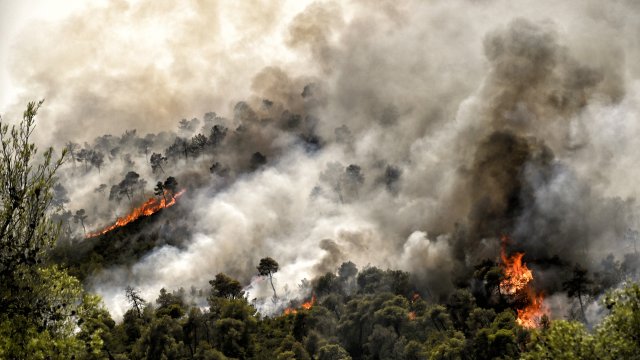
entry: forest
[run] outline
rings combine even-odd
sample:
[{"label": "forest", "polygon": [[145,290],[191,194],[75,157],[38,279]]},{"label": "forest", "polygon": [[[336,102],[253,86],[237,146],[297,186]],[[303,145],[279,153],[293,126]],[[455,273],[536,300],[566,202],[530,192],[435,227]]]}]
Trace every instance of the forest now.
[{"label": "forest", "polygon": [[[520,286],[511,291],[503,289],[509,260],[486,259],[474,265],[467,278],[460,278],[455,289],[445,296],[433,294],[409,272],[372,266],[359,267],[349,260],[298,286],[305,298],[287,300],[286,308],[260,313],[261,303],[246,292],[248,285],[225,273],[210,274],[209,287],[162,289],[153,297],[145,297],[133,286],[120,289],[129,304],[121,320],[115,322],[99,296],[83,288],[83,281],[98,268],[133,260],[162,239],[189,230],[166,224],[162,234],[132,235],[150,226],[165,212],[180,211],[180,207],[153,206],[155,214],[133,220],[108,233],[87,234],[84,208],[73,213],[65,208],[64,191],[57,174],[64,166],[72,170],[77,160],[87,172],[91,166],[100,171],[103,156],[99,149],[78,149],[71,145],[57,155],[50,148],[40,153],[30,139],[41,102],[29,104],[17,126],[2,122],[0,132],[1,250],[0,359],[406,359],[635,359],[640,353],[640,285],[636,282],[638,254],[629,254],[622,263],[611,257],[603,260],[602,271],[593,273],[576,265],[561,286],[578,303],[569,319],[554,319],[543,313],[532,327],[521,321],[521,311],[531,300]],[[153,152],[148,163],[152,170],[168,175],[167,157],[192,156],[208,146],[216,147],[227,132],[213,125],[210,136],[195,135],[191,141],[176,140],[164,156]],[[277,303],[279,297],[273,282],[283,264],[268,255],[252,265],[256,276],[267,280],[273,294],[263,301]],[[134,198],[142,180],[137,173],[130,172],[105,195],[114,202]],[[181,181],[169,175],[164,182],[156,183],[154,204],[169,204],[168,198],[175,200]],[[234,173],[256,170],[267,161],[263,155],[252,154],[243,168],[234,169]],[[602,314],[597,322],[587,321],[584,306],[597,298]],[[343,185],[357,187],[359,170],[355,165],[347,166]],[[70,252],[69,246],[81,246],[93,238],[93,247]],[[86,241],[73,243],[70,237],[81,232]],[[134,138],[133,144],[145,143],[128,132],[122,139]],[[215,172],[224,165],[213,165],[209,171]],[[133,239],[123,247],[124,239]]]},{"label": "forest", "polygon": [[281,0],[277,1],[17,0],[0,3],[0,359],[310,359],[319,360],[640,359],[640,141],[640,1],[540,0],[523,4],[505,0]]}]

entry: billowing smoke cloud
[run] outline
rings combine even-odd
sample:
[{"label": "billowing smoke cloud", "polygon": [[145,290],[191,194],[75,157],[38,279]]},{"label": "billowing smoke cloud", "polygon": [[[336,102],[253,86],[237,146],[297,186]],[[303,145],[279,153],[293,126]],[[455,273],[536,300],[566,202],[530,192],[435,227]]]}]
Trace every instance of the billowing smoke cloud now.
[{"label": "billowing smoke cloud", "polygon": [[[270,255],[282,265],[275,282],[282,297],[304,295],[299,281],[336,269],[342,261],[408,270],[432,297],[443,297],[473,274],[474,266],[485,259],[497,259],[500,234],[512,235],[511,249],[526,252],[525,259],[539,275],[538,285],[550,294],[559,290],[569,268],[576,263],[598,272],[608,253],[621,262],[630,248],[629,229],[638,229],[635,180],[638,162],[640,69],[638,5],[632,1],[541,1],[523,6],[504,1],[271,2],[184,2],[179,6],[144,0],[93,7],[59,24],[45,24],[41,33],[25,33],[14,55],[14,74],[27,90],[25,96],[43,96],[49,101],[40,126],[52,128],[41,138],[48,143],[85,142],[110,155],[100,172],[75,170],[69,165],[62,176],[73,208],[87,208],[91,227],[107,223],[133,204],[109,202],[95,187],[117,184],[128,171],[136,171],[149,183],[138,194],[150,193],[154,184],[172,174],[189,190],[176,209],[161,214],[180,239],[161,242],[134,263],[119,265],[93,274],[87,283],[103,297],[116,316],[124,310],[122,287],[132,284],[153,300],[160,287],[204,286],[221,270],[250,284],[250,297],[269,298],[271,286],[255,275],[259,258]],[[209,139],[200,156],[180,155],[180,138],[190,139],[199,132]],[[155,151],[168,156],[172,148],[175,153],[162,172],[150,169],[148,156]],[[121,133],[134,127],[139,132],[130,139]],[[200,117],[186,122],[176,131],[178,119]],[[149,149],[140,146],[141,139],[149,140]],[[107,132],[118,136],[96,138]]]}]

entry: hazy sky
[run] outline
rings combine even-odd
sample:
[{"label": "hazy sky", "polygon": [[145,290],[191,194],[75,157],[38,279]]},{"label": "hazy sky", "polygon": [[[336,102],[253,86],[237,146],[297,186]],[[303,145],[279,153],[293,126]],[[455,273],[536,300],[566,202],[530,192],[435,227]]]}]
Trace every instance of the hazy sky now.
[{"label": "hazy sky", "polygon": [[[305,62],[305,56],[294,55],[286,44],[289,33],[286,26],[308,5],[309,1],[291,0],[267,1],[204,1],[165,2],[130,0],[115,1],[43,0],[15,1],[0,0],[2,35],[0,42],[0,114],[7,119],[19,117],[25,102],[44,97],[48,103],[40,115],[41,127],[63,129],[81,142],[98,134],[124,128],[136,128],[140,131],[150,131],[170,127],[181,118],[198,116],[213,109],[220,112],[232,108],[232,104],[246,97],[251,88],[253,76],[267,66],[291,67],[292,63]],[[308,66],[296,66],[308,73]],[[50,132],[52,142],[58,135]],[[96,130],[88,134],[87,127]]]},{"label": "hazy sky", "polygon": [[45,20],[49,21],[59,19],[79,8],[89,1],[75,0],[0,0],[0,114],[4,112],[7,105],[17,90],[15,89],[16,81],[12,81],[10,76],[9,65],[12,54],[12,46],[15,42],[18,34],[24,31],[32,31],[37,28],[38,22]]}]

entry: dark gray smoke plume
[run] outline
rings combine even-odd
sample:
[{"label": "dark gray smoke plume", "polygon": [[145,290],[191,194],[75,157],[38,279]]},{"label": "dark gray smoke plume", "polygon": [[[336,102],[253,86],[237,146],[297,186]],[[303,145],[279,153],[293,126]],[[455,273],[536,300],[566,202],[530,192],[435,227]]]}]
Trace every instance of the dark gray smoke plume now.
[{"label": "dark gray smoke plume", "polygon": [[[284,301],[305,291],[299,284],[351,260],[361,268],[368,265],[408,270],[433,298],[445,297],[456,285],[466,285],[479,262],[498,259],[500,234],[510,234],[509,251],[525,251],[525,260],[538,275],[536,286],[550,294],[559,293],[567,272],[577,263],[597,273],[608,255],[623,263],[637,238],[630,236],[637,227],[638,136],[640,56],[638,5],[632,1],[541,1],[519,5],[509,1],[331,1],[182,2],[180,6],[142,0],[90,7],[64,21],[25,31],[13,55],[13,73],[26,91],[7,112],[17,111],[26,98],[45,97],[48,103],[39,131],[43,143],[64,146],[69,140],[104,155],[104,164],[69,162],[60,179],[68,193],[69,209],[86,209],[91,230],[106,225],[152,194],[154,185],[171,174],[188,191],[177,206],[142,232],[164,234],[136,263],[117,265],[94,273],[88,281],[118,316],[125,308],[123,287],[131,284],[152,300],[161,287],[204,286],[221,270],[249,284],[249,296],[264,299],[271,295],[270,284],[255,276],[258,259],[269,255],[281,264],[275,284]],[[109,189],[121,183],[130,170],[146,181],[132,192],[133,200],[108,201]],[[160,155],[157,169],[149,163],[153,153]],[[266,301],[261,310],[269,312],[274,305]]]}]

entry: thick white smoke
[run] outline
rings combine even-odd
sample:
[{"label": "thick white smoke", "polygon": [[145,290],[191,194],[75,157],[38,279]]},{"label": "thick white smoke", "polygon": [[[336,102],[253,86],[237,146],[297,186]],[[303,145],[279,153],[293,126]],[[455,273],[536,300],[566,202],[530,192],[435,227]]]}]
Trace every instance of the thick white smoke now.
[{"label": "thick white smoke", "polygon": [[[638,5],[633,1],[541,1],[524,4],[507,1],[326,1],[182,2],[180,6],[144,0],[96,5],[63,21],[25,30],[12,55],[14,77],[26,90],[5,113],[15,114],[28,97],[47,97],[39,134],[43,144],[92,141],[95,136],[136,128],[140,135],[174,130],[178,120],[217,111],[235,140],[226,145],[225,151],[192,161],[177,160],[170,168],[181,183],[191,185],[180,205],[184,218],[171,220],[190,228],[180,245],[159,245],[133,265],[113,266],[90,276],[89,287],[101,294],[117,318],[126,308],[122,289],[128,284],[140,289],[147,299],[155,299],[160,288],[203,287],[222,270],[250,284],[249,296],[262,299],[270,297],[270,285],[254,275],[260,257],[271,256],[281,264],[275,285],[284,298],[308,295],[297,284],[351,260],[361,268],[370,265],[408,270],[436,297],[447,293],[479,260],[496,258],[500,231],[511,232],[517,246],[541,263],[555,255],[597,270],[601,259],[611,252],[619,261],[630,248],[624,232],[638,227],[636,199],[640,194],[634,181],[639,161],[640,69]],[[110,222],[129,205],[115,206],[93,190],[101,184],[116,184],[128,170],[138,171],[151,187],[165,176],[150,172],[147,155],[136,153],[128,160],[116,155],[100,171],[81,176],[69,166],[61,178],[70,193],[70,208],[87,208],[90,227]],[[251,154],[259,151],[267,156],[267,165],[254,172],[243,171]],[[214,160],[231,167],[230,184],[208,171]],[[552,292],[560,289],[551,269],[540,267],[542,281]],[[158,136],[151,152],[162,152],[175,140],[173,135]],[[300,136],[320,138],[319,150],[315,152],[300,144]]]}]

